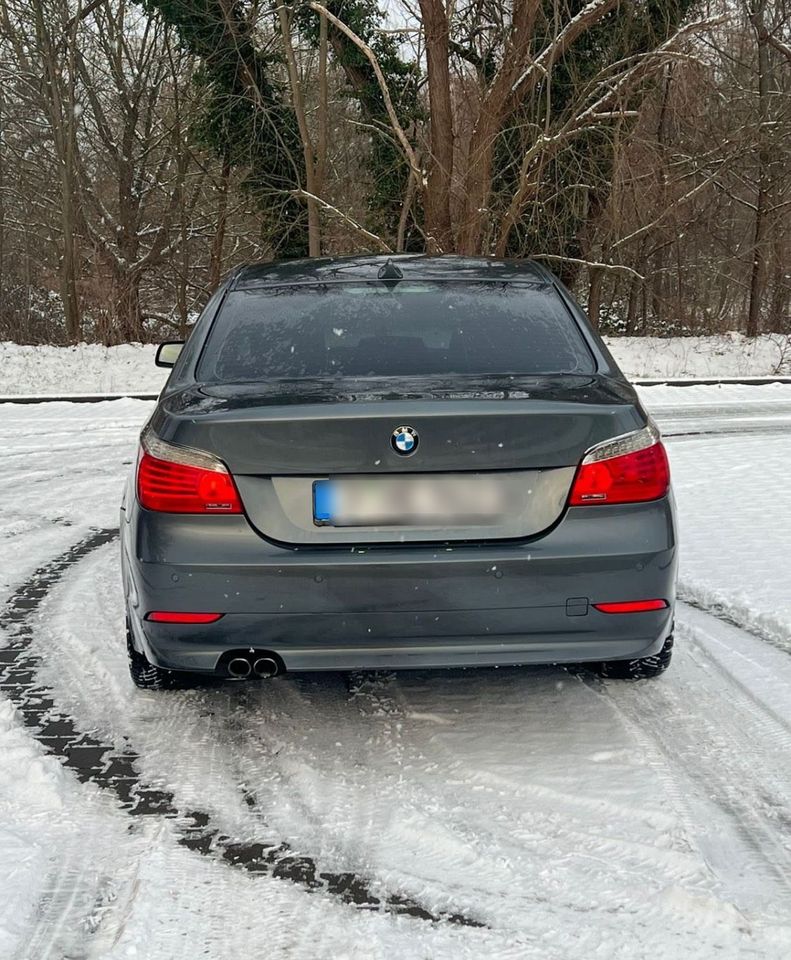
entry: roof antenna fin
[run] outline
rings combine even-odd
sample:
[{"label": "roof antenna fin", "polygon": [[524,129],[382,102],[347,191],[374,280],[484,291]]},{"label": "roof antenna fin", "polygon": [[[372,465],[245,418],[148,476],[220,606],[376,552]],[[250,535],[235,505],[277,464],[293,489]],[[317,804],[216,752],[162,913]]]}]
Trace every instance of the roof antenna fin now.
[{"label": "roof antenna fin", "polygon": [[403,273],[401,269],[393,263],[392,259],[388,259],[384,265],[378,270],[378,279],[385,281],[390,281],[393,285],[403,278]]}]

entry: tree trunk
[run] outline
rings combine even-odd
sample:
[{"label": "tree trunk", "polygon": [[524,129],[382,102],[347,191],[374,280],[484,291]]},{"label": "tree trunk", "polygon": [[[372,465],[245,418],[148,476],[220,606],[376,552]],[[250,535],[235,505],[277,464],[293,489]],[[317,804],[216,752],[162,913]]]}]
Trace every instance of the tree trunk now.
[{"label": "tree trunk", "polygon": [[317,194],[316,155],[308,127],[301,82],[299,76],[295,54],[291,40],[291,23],[289,14],[285,7],[281,5],[278,11],[292,94],[292,104],[299,128],[303,151],[307,192],[312,195],[307,198],[309,256],[318,257],[321,253],[321,230],[318,204],[314,198]]},{"label": "tree trunk", "polygon": [[73,199],[68,174],[64,171],[62,178],[62,205],[61,222],[63,233],[63,243],[59,278],[60,294],[63,307],[66,336],[70,343],[78,343],[81,333],[81,321],[77,277],[77,261],[76,242],[74,234]]},{"label": "tree trunk", "polygon": [[756,36],[758,51],[758,95],[759,147],[756,153],[757,163],[757,193],[753,237],[753,258],[751,268],[748,314],[746,333],[748,337],[756,337],[759,332],[762,306],[765,291],[766,259],[765,243],[767,230],[767,215],[769,179],[768,174],[767,124],[769,119],[769,73],[770,69],[767,33],[764,22],[764,2],[749,14]]},{"label": "tree trunk", "polygon": [[5,230],[6,214],[5,191],[5,167],[4,136],[5,105],[2,86],[0,86],[0,298],[2,298],[5,287]]},{"label": "tree trunk", "polygon": [[144,342],[144,333],[141,313],[140,296],[140,276],[135,272],[120,272],[116,278],[117,343],[134,342]]},{"label": "tree trunk", "polygon": [[539,4],[538,0],[515,0],[513,11],[513,27],[498,71],[481,101],[479,112],[471,136],[464,169],[463,212],[457,233],[458,252],[470,255],[483,253],[484,237],[489,218],[489,205],[492,186],[493,162],[497,140],[507,120],[523,99],[513,97],[512,86],[524,69],[525,61],[529,56],[535,18]]},{"label": "tree trunk", "polygon": [[627,313],[626,320],[625,334],[629,336],[634,336],[636,330],[640,296],[640,280],[635,276],[631,281],[629,288]]},{"label": "tree trunk", "polygon": [[604,270],[594,267],[590,269],[590,277],[588,301],[588,314],[591,325],[597,330],[599,327],[600,319],[601,293],[602,283],[604,276]]},{"label": "tree trunk", "polygon": [[488,106],[486,100],[482,105],[482,112],[473,131],[467,159],[467,167],[465,181],[465,213],[459,229],[458,247],[461,254],[474,255],[482,253],[484,231],[489,217],[488,205],[491,189],[493,157],[496,139],[501,130],[501,113]]},{"label": "tree trunk", "polygon": [[329,124],[328,56],[328,22],[326,16],[320,15],[319,63],[318,74],[318,128],[315,161],[315,183],[317,195],[323,196],[326,180],[326,174],[328,154]]},{"label": "tree trunk", "polygon": [[451,194],[453,171],[454,140],[449,67],[449,30],[447,16],[442,0],[420,0],[426,43],[426,56],[430,111],[430,153],[424,202],[425,212],[425,226],[428,250],[433,253],[453,252],[454,242],[451,214]]},{"label": "tree trunk", "polygon": [[786,279],[785,258],[783,244],[777,232],[775,236],[775,242],[773,246],[772,270],[772,293],[769,306],[767,328],[771,333],[791,333],[791,315],[789,311],[789,296],[791,292],[791,286]]},{"label": "tree trunk", "polygon": [[760,156],[763,152],[762,148],[759,152],[759,181],[754,222],[753,241],[753,258],[751,268],[747,325],[745,334],[749,337],[756,337],[759,333],[762,303],[764,294],[765,280],[765,253],[764,249],[766,232],[766,199],[765,166],[766,158]]},{"label": "tree trunk", "polygon": [[74,105],[73,100],[65,105],[67,116],[64,123],[65,151],[61,168],[61,226],[63,234],[63,243],[60,276],[60,290],[63,307],[66,332],[69,342],[75,343],[79,341],[81,334],[81,321],[79,295],[77,282],[78,270],[75,205],[75,160],[76,140],[74,126]]},{"label": "tree trunk", "polygon": [[219,285],[222,274],[223,254],[227,223],[228,197],[231,167],[227,154],[222,166],[220,187],[218,193],[217,217],[210,256],[209,277],[209,294],[213,293]]},{"label": "tree trunk", "polygon": [[411,213],[412,204],[414,200],[415,190],[415,180],[414,176],[410,176],[407,181],[405,191],[401,213],[399,219],[396,244],[396,252],[405,252],[406,246],[407,228]]},{"label": "tree trunk", "polygon": [[81,321],[78,282],[76,195],[76,173],[77,151],[75,102],[75,58],[76,28],[72,28],[65,37],[68,45],[66,58],[55,45],[54,38],[41,6],[37,4],[35,11],[37,38],[42,50],[44,73],[43,79],[47,112],[59,165],[60,211],[60,224],[62,243],[59,267],[59,287],[64,316],[65,333],[69,342],[78,342],[81,335]]}]

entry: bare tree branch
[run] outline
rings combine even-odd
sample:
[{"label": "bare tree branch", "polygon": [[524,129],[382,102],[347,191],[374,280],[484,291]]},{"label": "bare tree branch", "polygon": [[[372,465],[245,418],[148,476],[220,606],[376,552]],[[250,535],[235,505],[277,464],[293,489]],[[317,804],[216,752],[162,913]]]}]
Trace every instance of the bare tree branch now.
[{"label": "bare tree branch", "polygon": [[311,200],[318,204],[323,210],[339,219],[343,223],[348,226],[361,237],[369,241],[378,249],[383,252],[393,252],[391,247],[380,237],[363,227],[350,216],[328,202],[304,190],[299,189],[292,191],[293,196],[305,200]]}]

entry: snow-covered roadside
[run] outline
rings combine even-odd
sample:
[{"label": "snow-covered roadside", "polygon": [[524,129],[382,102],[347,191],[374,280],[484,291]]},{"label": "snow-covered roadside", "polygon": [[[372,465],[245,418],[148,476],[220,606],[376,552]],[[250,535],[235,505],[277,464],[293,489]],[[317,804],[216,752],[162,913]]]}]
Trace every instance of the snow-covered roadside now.
[{"label": "snow-covered roadside", "polygon": [[791,461],[791,385],[777,383],[755,386],[729,384],[684,387],[656,386],[639,388],[640,397],[664,433],[670,457],[680,526],[679,596],[729,619],[791,650],[791,567],[787,559],[791,541],[791,499],[789,495],[789,465]]},{"label": "snow-covered roadside", "polygon": [[668,445],[679,512],[681,551],[679,595],[719,613],[778,642],[791,651],[791,567],[787,558],[791,547],[791,498],[789,494],[789,465],[791,461],[791,434],[769,436],[713,437],[671,440]]},{"label": "snow-covered roadside", "polygon": [[[0,474],[0,502],[2,506],[2,537],[0,541],[0,601],[4,601],[11,589],[26,579],[42,562],[56,556],[87,534],[89,530],[117,525],[123,483],[136,452],[140,428],[153,408],[153,402],[124,399],[96,404],[46,403],[27,413],[26,408],[11,404],[0,406],[0,449],[3,453]],[[38,543],[36,552],[30,550],[30,541]]]},{"label": "snow-covered roadside", "polygon": [[637,379],[680,378],[696,379],[778,375],[791,373],[791,337],[781,335],[763,335],[753,340],[735,332],[721,335],[704,337],[605,337],[606,342],[620,367],[628,377]]},{"label": "snow-covered roadside", "polygon": [[83,343],[68,347],[20,345],[8,342],[0,342],[0,396],[31,395],[60,395],[72,393],[158,393],[165,381],[168,371],[154,365],[156,345],[126,344],[108,348],[98,344]]},{"label": "snow-covered roadside", "polygon": [[[109,348],[96,344],[80,344],[70,347],[24,346],[2,341],[0,345],[0,396],[31,395],[61,395],[71,393],[157,393],[165,382],[167,371],[154,366],[155,345],[127,344]],[[788,337],[765,335],[753,341],[733,332],[722,336],[658,338],[642,337],[606,338],[609,347],[626,374],[634,378],[698,378],[752,376],[759,377],[791,373],[791,343]]]}]

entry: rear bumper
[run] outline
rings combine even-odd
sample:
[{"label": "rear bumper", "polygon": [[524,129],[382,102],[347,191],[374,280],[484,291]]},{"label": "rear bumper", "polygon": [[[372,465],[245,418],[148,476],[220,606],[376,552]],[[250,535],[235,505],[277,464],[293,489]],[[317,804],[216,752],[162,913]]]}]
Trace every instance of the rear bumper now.
[{"label": "rear bumper", "polygon": [[[212,672],[227,650],[251,648],[274,652],[289,670],[328,670],[495,665],[631,658],[655,654],[670,631],[675,594],[676,548],[672,500],[668,498],[651,504],[570,509],[552,532],[533,543],[443,546],[420,545],[362,549],[282,549],[260,538],[242,517],[197,517],[150,514],[134,503],[121,521],[125,589],[135,643],[155,664],[172,669]],[[669,608],[635,615],[606,615],[592,609],[592,602],[653,598],[667,598]],[[143,619],[150,610],[216,611],[225,614],[217,623],[198,626],[154,623]]]},{"label": "rear bumper", "polygon": [[[247,651],[252,647],[261,654],[276,654],[287,671],[315,671],[375,669],[412,669],[583,662],[594,660],[630,659],[657,654],[670,629],[670,613],[661,618],[654,616],[651,623],[643,623],[626,637],[614,637],[609,629],[585,634],[559,633],[522,633],[497,636],[433,637],[425,636],[411,640],[396,636],[374,643],[349,638],[338,644],[306,645],[294,640],[273,640],[267,636],[268,620],[249,618],[247,624],[235,624],[230,632],[203,633],[178,636],[174,630],[146,632],[142,644],[150,661],[167,669],[214,673],[221,655],[232,649]],[[316,629],[322,634],[324,625],[326,620],[316,623]]]}]

